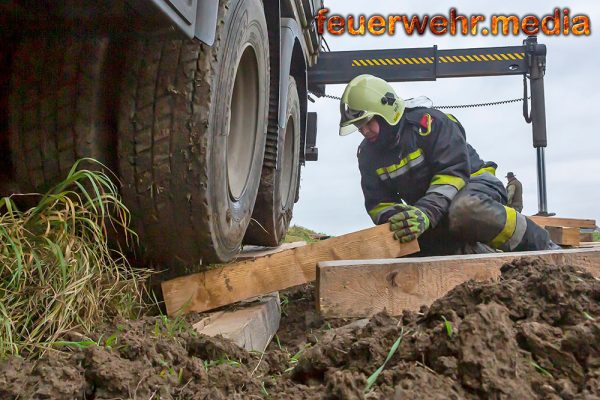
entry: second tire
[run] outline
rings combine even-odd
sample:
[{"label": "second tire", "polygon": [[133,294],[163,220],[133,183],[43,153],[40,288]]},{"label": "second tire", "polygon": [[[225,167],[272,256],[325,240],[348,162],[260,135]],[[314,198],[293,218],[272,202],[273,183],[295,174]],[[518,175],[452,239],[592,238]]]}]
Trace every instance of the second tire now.
[{"label": "second tire", "polygon": [[294,204],[297,200],[297,195],[300,173],[300,103],[296,81],[290,75],[288,83],[288,94],[286,110],[286,125],[279,133],[278,138],[277,165],[276,169],[264,166],[261,181],[257,202],[253,214],[253,218],[247,230],[245,241],[252,244],[267,246],[278,246],[283,240],[287,232],[292,216]]}]

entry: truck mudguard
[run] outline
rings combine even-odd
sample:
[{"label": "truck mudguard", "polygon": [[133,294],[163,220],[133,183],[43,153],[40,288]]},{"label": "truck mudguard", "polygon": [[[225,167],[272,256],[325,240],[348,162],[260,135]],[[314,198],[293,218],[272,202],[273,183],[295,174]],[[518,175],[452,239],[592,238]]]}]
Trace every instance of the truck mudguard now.
[{"label": "truck mudguard", "polygon": [[214,43],[218,12],[219,0],[151,0],[152,3],[180,30],[189,38],[195,37],[204,43],[210,46]]},{"label": "truck mudguard", "polygon": [[306,54],[306,44],[298,24],[293,18],[282,18],[281,21],[280,72],[279,93],[279,119],[278,123],[280,128],[283,128],[285,124],[286,110],[288,92],[288,82],[287,78],[290,74],[293,51],[296,39],[298,40],[302,48],[304,54]]}]

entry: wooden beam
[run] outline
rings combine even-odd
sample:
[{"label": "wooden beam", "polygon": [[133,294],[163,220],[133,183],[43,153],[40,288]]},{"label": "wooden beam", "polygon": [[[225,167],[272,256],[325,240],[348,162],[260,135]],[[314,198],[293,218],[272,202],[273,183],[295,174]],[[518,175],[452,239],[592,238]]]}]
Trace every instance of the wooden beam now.
[{"label": "wooden beam", "polygon": [[596,221],[592,219],[585,219],[563,218],[554,217],[532,216],[528,216],[528,218],[537,224],[543,227],[546,226],[557,226],[568,227],[585,228],[589,228],[594,229],[596,226]]},{"label": "wooden beam", "polygon": [[600,249],[572,249],[568,250],[524,252],[414,258],[406,258],[394,260],[342,261],[322,262],[318,264],[317,289],[318,308],[324,317],[368,317],[384,310],[393,315],[400,315],[404,309],[416,311],[423,305],[429,305],[456,286],[470,279],[480,280],[495,279],[500,275],[500,267],[504,264],[525,256],[537,258],[552,264],[571,264],[591,273],[596,277],[600,277]]},{"label": "wooden beam", "polygon": [[251,261],[239,262],[210,270],[162,282],[162,289],[168,315],[180,312],[205,311],[242,300],[306,283],[315,280],[317,262],[330,260],[355,259],[391,258],[419,252],[418,242],[414,241],[403,245],[394,239],[387,223],[376,227],[332,238],[274,254]]},{"label": "wooden beam", "polygon": [[548,232],[552,241],[559,245],[566,246],[578,246],[580,243],[580,228],[574,227],[560,227],[546,226],[545,228]]},{"label": "wooden beam", "polygon": [[594,236],[592,232],[581,232],[580,235],[580,242],[593,242],[594,240]]},{"label": "wooden beam", "polygon": [[585,242],[581,241],[579,247],[580,248],[600,248],[600,242]]},{"label": "wooden beam", "polygon": [[280,303],[278,292],[263,297],[258,301],[244,305],[240,308],[229,311],[222,311],[213,313],[192,325],[198,333],[213,337],[219,335],[232,341],[239,346],[249,351],[258,351],[263,352],[279,328],[281,314]]},{"label": "wooden beam", "polygon": [[244,248],[242,252],[235,257],[235,261],[246,260],[253,260],[257,258],[287,250],[304,246],[308,243],[305,241],[297,241],[299,242],[285,243],[277,247],[250,246],[248,248]]}]

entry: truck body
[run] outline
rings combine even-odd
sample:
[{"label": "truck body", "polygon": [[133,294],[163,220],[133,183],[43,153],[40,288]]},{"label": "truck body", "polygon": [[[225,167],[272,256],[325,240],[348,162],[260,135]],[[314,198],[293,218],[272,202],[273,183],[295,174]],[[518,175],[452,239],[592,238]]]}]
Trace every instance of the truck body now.
[{"label": "truck body", "polygon": [[95,2],[14,1],[0,6],[2,52],[0,90],[0,144],[2,152],[2,195],[18,192],[44,191],[63,178],[77,158],[93,157],[117,175],[125,205],[129,208],[146,260],[179,273],[192,264],[229,261],[244,243],[273,246],[280,243],[286,232],[298,197],[301,166],[308,160],[316,160],[315,129],[308,130],[307,100],[307,70],[316,63],[321,43],[311,18],[322,5],[320,0],[107,0]]}]

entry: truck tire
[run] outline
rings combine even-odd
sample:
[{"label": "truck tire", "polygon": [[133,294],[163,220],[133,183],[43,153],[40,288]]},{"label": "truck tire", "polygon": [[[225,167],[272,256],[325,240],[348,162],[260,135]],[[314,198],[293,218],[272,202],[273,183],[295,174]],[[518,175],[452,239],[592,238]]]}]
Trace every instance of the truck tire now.
[{"label": "truck tire", "polygon": [[252,220],[248,228],[245,241],[248,243],[265,246],[278,246],[283,241],[290,223],[294,204],[297,200],[297,195],[299,180],[300,163],[299,159],[300,147],[300,103],[297,86],[294,78],[290,76],[286,111],[286,126],[281,130],[278,140],[278,147],[277,168],[263,167],[261,182]]},{"label": "truck tire", "polygon": [[147,259],[177,273],[186,265],[228,261],[239,251],[256,199],[266,138],[269,91],[269,64],[268,33],[261,0],[222,0],[219,9],[219,20],[215,43],[210,47],[195,41],[177,40],[161,37],[140,38],[131,46],[126,63],[127,74],[122,92],[119,126],[119,161],[123,197],[132,214],[134,227],[140,235]]},{"label": "truck tire", "polygon": [[[103,73],[107,59],[108,39],[104,38],[83,39],[72,37],[40,38],[24,39],[18,46],[13,57],[11,81],[9,91],[9,136],[14,177],[21,192],[43,192],[66,177],[74,162],[83,157],[90,157],[106,164],[108,159],[109,136],[103,112]],[[94,164],[85,166],[94,168]]]}]

